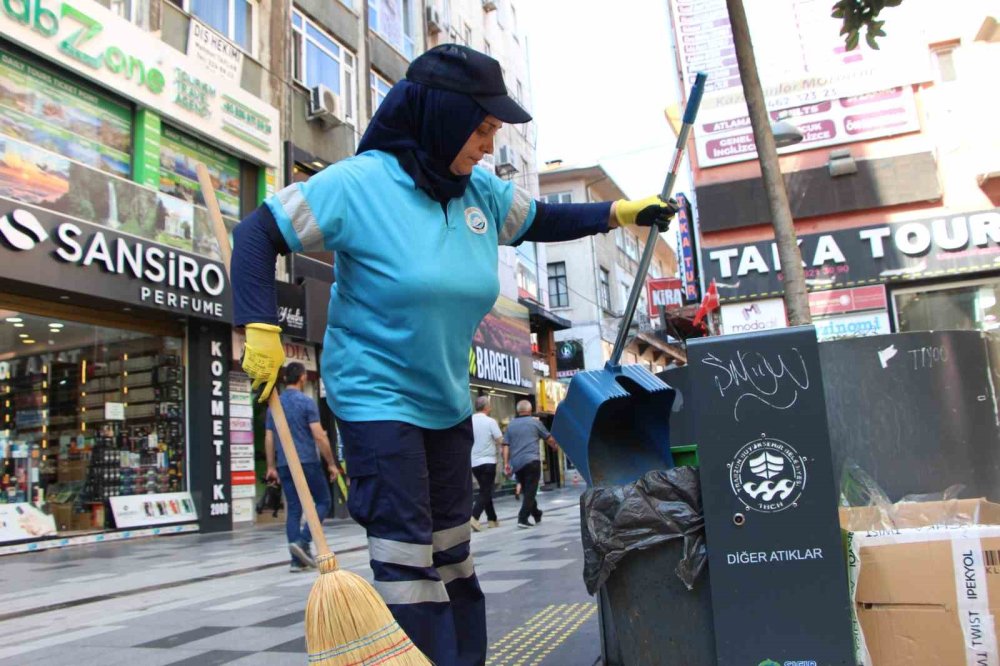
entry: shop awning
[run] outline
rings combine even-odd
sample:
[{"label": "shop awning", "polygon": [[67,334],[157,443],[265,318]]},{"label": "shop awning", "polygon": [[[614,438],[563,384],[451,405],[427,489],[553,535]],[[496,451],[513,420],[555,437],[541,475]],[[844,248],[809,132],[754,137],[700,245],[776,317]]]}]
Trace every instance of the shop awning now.
[{"label": "shop awning", "polygon": [[553,313],[546,309],[536,302],[528,299],[519,298],[519,303],[528,308],[531,324],[537,326],[543,326],[557,331],[572,328],[572,322]]}]

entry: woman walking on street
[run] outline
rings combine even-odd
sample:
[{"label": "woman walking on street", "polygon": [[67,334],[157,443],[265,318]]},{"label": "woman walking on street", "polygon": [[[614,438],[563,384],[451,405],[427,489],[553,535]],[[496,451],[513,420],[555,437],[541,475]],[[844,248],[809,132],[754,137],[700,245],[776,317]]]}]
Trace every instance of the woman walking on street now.
[{"label": "woman walking on street", "polygon": [[416,58],[379,107],[354,156],[330,166],[306,182],[292,185],[274,195],[236,227],[232,274],[236,325],[247,326],[243,366],[264,400],[274,384],[283,355],[275,303],[274,266],[279,254],[327,249],[337,253],[322,363],[329,404],[339,423],[350,481],[349,512],[367,531],[375,586],[413,642],[438,666],[473,666],[485,664],[487,643],[484,599],[470,557],[472,419],[469,397],[468,354],[475,328],[499,295],[498,246],[575,239],[628,224],[666,226],[677,207],[654,196],[638,201],[556,205],[533,201],[529,193],[476,165],[494,150],[494,138],[503,123],[527,123],[531,117],[507,93],[498,61],[461,45],[442,45]]}]

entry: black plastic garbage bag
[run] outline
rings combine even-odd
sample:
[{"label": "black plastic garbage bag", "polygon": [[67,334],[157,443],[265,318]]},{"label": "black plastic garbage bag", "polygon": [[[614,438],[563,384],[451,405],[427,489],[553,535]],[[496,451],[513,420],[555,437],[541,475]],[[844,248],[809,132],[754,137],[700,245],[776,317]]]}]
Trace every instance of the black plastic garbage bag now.
[{"label": "black plastic garbage bag", "polygon": [[630,552],[646,549],[673,539],[683,539],[683,556],[674,571],[690,591],[707,560],[704,532],[704,520],[697,469],[690,467],[677,467],[672,469],[647,472],[639,481],[623,486],[590,488],[581,496],[582,532],[585,559],[584,580],[589,593],[593,595],[605,582],[622,559]]}]

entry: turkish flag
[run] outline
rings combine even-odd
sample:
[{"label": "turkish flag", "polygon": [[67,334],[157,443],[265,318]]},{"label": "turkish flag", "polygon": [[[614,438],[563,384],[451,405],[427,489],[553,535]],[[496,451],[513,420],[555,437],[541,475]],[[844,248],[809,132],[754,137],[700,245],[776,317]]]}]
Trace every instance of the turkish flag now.
[{"label": "turkish flag", "polygon": [[707,315],[714,310],[719,308],[719,297],[715,281],[713,278],[693,321],[694,326],[698,326]]}]

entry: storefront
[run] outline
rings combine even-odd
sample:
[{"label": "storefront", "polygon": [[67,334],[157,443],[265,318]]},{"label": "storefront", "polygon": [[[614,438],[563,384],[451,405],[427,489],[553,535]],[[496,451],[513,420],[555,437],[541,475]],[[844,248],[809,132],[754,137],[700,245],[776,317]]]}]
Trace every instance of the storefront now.
[{"label": "storefront", "polygon": [[233,224],[271,190],[279,160],[277,110],[92,0],[66,0],[56,12],[39,3],[4,3],[0,8],[0,310],[0,503],[0,511],[15,517],[0,532],[0,552],[40,549],[89,540],[105,541],[167,531],[227,531],[238,519],[232,493],[230,425],[248,393],[239,385],[229,386],[231,295],[195,172],[196,162],[206,164],[227,225]]},{"label": "storefront", "polygon": [[[821,339],[877,335],[893,331],[968,329],[989,331],[1000,327],[1000,209],[945,215],[799,236],[812,313]],[[741,332],[785,326],[780,270],[774,242],[764,242],[705,249],[707,280],[715,279],[719,289],[724,333]]]}]

